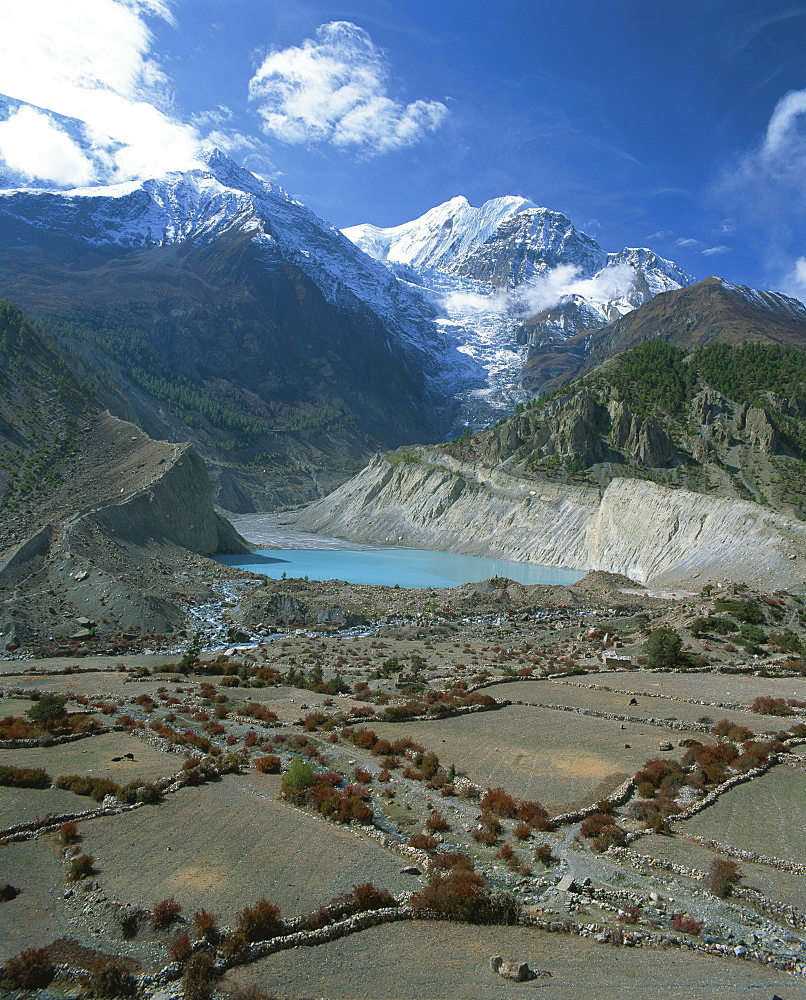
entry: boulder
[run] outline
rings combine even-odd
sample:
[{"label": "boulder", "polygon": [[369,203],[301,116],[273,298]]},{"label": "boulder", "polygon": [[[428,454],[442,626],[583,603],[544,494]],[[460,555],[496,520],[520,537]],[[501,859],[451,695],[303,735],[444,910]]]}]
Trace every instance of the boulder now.
[{"label": "boulder", "polygon": [[529,968],[528,963],[521,963],[510,960],[506,961],[500,956],[492,956],[489,961],[491,970],[503,978],[517,982],[525,982],[532,978],[531,970]]}]

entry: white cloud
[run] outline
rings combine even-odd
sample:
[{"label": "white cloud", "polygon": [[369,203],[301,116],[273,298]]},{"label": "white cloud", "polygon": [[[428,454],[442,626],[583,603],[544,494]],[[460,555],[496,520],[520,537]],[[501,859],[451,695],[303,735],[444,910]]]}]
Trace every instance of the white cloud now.
[{"label": "white cloud", "polygon": [[8,119],[0,123],[0,157],[10,169],[28,179],[51,182],[61,186],[77,186],[91,183],[95,178],[95,169],[92,162],[66,132],[59,128],[50,116],[28,107],[23,107],[12,113]]},{"label": "white cloud", "polygon": [[684,247],[689,247],[696,246],[700,245],[700,241],[696,239],[692,238],[682,238],[682,237],[675,240],[674,243],[675,246]]},{"label": "white cloud", "polygon": [[547,271],[531,281],[522,284],[511,290],[500,290],[487,295],[470,292],[455,292],[443,298],[443,306],[448,311],[492,312],[525,318],[556,307],[574,296],[578,296],[597,303],[609,302],[626,296],[634,285],[637,272],[628,264],[619,264],[604,268],[591,278],[579,278],[580,269],[577,265],[564,264]]},{"label": "white cloud", "polygon": [[719,245],[701,250],[701,254],[706,256],[719,255],[731,252],[731,248],[724,245]]},{"label": "white cloud", "polygon": [[[0,92],[25,103],[85,122],[94,138],[94,149],[84,152],[95,159],[95,171],[105,180],[121,180],[192,166],[199,137],[195,129],[178,121],[170,114],[171,85],[151,53],[153,39],[144,17],[155,16],[174,22],[167,0],[22,0],[3,0],[3,26],[0,32]],[[25,160],[26,152],[12,142],[6,149],[7,162]],[[13,141],[20,130],[7,132]]]},{"label": "white cloud", "polygon": [[732,218],[741,218],[744,229],[753,229],[757,233],[767,280],[774,287],[790,287],[799,272],[800,252],[806,239],[806,89],[788,92],[779,100],[771,115],[763,137],[759,144],[745,153],[735,167],[724,175],[716,187],[716,195],[726,202]]},{"label": "white cloud", "polygon": [[806,304],[806,258],[799,257],[795,260],[794,265],[789,273],[784,276],[781,283],[781,289],[784,293],[796,297]]},{"label": "white cloud", "polygon": [[317,30],[315,39],[305,39],[301,45],[270,52],[250,81],[249,95],[256,103],[264,131],[285,143],[329,142],[342,149],[354,148],[367,156],[414,144],[426,133],[438,127],[449,111],[442,102],[419,100],[406,104],[398,103],[388,94],[389,68],[384,52],[373,43],[368,33],[351,22],[341,21],[322,25]]}]

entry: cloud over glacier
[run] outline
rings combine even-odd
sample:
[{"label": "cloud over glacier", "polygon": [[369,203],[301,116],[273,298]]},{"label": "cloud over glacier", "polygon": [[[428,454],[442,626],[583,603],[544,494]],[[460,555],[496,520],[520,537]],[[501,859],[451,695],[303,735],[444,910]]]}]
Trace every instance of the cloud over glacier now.
[{"label": "cloud over glacier", "polygon": [[627,264],[621,263],[604,268],[592,277],[582,279],[580,266],[570,264],[563,264],[544,272],[536,278],[511,289],[497,289],[488,294],[466,291],[453,292],[443,297],[442,303],[447,312],[489,312],[502,314],[507,313],[514,317],[527,318],[556,307],[570,297],[579,296],[594,302],[607,302],[627,295],[634,284],[636,277],[635,269]]}]

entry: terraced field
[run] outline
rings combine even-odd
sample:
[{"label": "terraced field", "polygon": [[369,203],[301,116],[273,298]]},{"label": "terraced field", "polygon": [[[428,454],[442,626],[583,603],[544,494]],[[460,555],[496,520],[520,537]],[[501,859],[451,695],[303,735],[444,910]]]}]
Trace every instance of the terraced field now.
[{"label": "terraced field", "polygon": [[[652,718],[692,723],[706,718],[714,722],[724,718],[757,732],[780,729],[780,720],[767,715],[694,704],[659,694],[653,697],[634,695],[624,691],[607,691],[563,681],[547,680],[508,683],[485,688],[484,692],[501,699],[570,706],[643,718]],[[629,704],[633,699],[638,704]]]},{"label": "terraced field", "polygon": [[395,892],[415,888],[413,877],[400,874],[401,859],[352,831],[306,815],[277,800],[279,778],[257,774],[228,776],[215,784],[183,789],[160,804],[82,824],[83,848],[97,857],[101,880],[108,891],[121,900],[151,906],[161,899],[173,895],[189,915],[202,907],[219,915],[223,922],[231,922],[238,910],[264,896],[279,906],[285,917],[309,911],[352,889],[353,885],[372,881]]},{"label": "terraced field", "polygon": [[[755,964],[721,960],[679,951],[604,947],[585,939],[519,927],[472,927],[454,923],[429,922],[388,924],[319,947],[279,953],[228,974],[223,986],[257,984],[280,1000],[325,996],[337,1000],[508,1000],[513,997],[545,997],[554,1000],[604,1000],[607,996],[626,1000],[733,1000],[777,994],[789,1000],[806,1000],[806,987],[794,977]],[[489,957],[493,955],[529,962],[531,967],[551,971],[551,978],[540,978],[521,984],[508,983],[489,971]]]},{"label": "terraced field", "polygon": [[[175,773],[182,767],[183,757],[174,753],[165,752],[154,748],[142,740],[122,732],[114,732],[89,737],[52,748],[42,747],[11,749],[0,749],[0,764],[22,768],[44,768],[54,779],[60,775],[77,774],[108,778],[122,784],[138,778],[152,781]],[[134,760],[112,760],[129,753],[133,755]],[[4,790],[0,788],[0,798]]]},{"label": "terraced field", "polygon": [[486,787],[502,786],[518,797],[538,800],[553,813],[578,805],[589,804],[609,793],[648,759],[656,755],[659,740],[677,741],[682,734],[662,727],[618,722],[555,710],[513,705],[502,709],[440,720],[399,723],[370,723],[377,734],[391,741],[406,735],[436,753],[446,766],[452,763],[475,782]]},{"label": "terraced field", "polygon": [[707,809],[685,823],[685,832],[728,844],[743,849],[801,864],[806,863],[806,774],[785,766],[777,766],[768,773],[749,783],[738,786]]}]

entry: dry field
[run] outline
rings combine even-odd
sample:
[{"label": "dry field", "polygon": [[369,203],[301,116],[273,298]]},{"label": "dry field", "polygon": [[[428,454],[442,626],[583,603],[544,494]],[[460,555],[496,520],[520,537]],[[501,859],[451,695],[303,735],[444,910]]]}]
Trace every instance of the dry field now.
[{"label": "dry field", "polygon": [[[780,720],[755,713],[696,705],[666,697],[659,693],[656,697],[635,696],[623,691],[603,691],[591,687],[553,681],[518,682],[492,686],[484,689],[484,693],[503,699],[571,706],[646,718],[671,719],[683,722],[695,722],[706,716],[715,722],[724,718],[757,732],[781,729]],[[637,705],[629,704],[632,697],[637,701]]]},{"label": "dry field", "polygon": [[[122,732],[111,732],[55,746],[12,749],[0,749],[0,765],[30,768],[44,768],[55,780],[58,776],[75,774],[109,778],[121,784],[140,778],[151,781],[174,774],[182,767],[183,755],[157,750],[142,740]],[[113,761],[113,757],[121,757],[128,753],[133,754],[134,760]],[[78,802],[90,802],[87,798]]]},{"label": "dry field", "polygon": [[16,898],[0,904],[0,962],[28,947],[40,947],[63,935],[71,933],[70,927],[60,912],[57,901],[59,895],[63,890],[63,873],[49,837],[37,840],[10,844],[0,847],[0,881],[6,881],[22,891]]},{"label": "dry field", "polygon": [[264,896],[279,906],[285,917],[307,912],[352,889],[353,885],[371,881],[394,892],[418,887],[414,878],[400,874],[401,859],[349,830],[308,816],[278,801],[279,777],[253,774],[228,776],[213,784],[180,790],[160,804],[82,824],[83,849],[97,857],[100,881],[111,895],[123,901],[149,906],[162,899],[173,895],[189,915],[202,907],[219,915],[223,922],[232,922],[236,911]]},{"label": "dry field", "polygon": [[[792,905],[802,911],[806,910],[806,877],[785,872],[763,865],[740,861],[738,865],[743,877],[742,886],[754,889],[776,902]],[[651,836],[640,839],[632,848],[640,853],[686,867],[708,872],[714,858],[725,857],[677,836]],[[684,823],[682,829],[684,833],[687,828]]]},{"label": "dry field", "polygon": [[[719,701],[750,705],[757,696],[806,700],[806,678],[798,677],[783,678],[759,677],[744,674],[680,673],[643,671],[606,672],[574,678],[581,684],[604,684],[612,689],[633,693],[645,692],[664,694],[672,697],[701,699],[709,701]],[[710,714],[721,710],[703,706],[702,711]]]},{"label": "dry field", "polygon": [[750,782],[738,786],[711,806],[685,823],[685,833],[704,837],[739,848],[801,864],[806,861],[806,774],[785,766],[777,766],[766,774]]},{"label": "dry field", "polygon": [[666,739],[676,743],[681,733],[656,726],[623,723],[560,711],[513,705],[502,709],[433,721],[394,723],[369,723],[369,728],[390,741],[406,735],[435,752],[446,767],[452,763],[479,785],[491,787],[502,786],[517,797],[538,800],[552,812],[594,802],[612,790],[642,766],[647,759],[657,756],[658,741]]},{"label": "dry field", "polygon": [[32,822],[49,814],[61,814],[82,811],[95,805],[91,800],[61,789],[30,789],[6,787],[0,787],[0,830],[22,823]]},{"label": "dry field", "polygon": [[[319,947],[279,953],[227,974],[223,985],[257,983],[278,1000],[326,996],[332,1000],[508,1000],[513,997],[539,997],[554,1000],[722,1000],[755,997],[766,1000],[776,992],[787,1000],[806,1000],[806,985],[794,977],[755,964],[721,960],[677,951],[617,948],[562,934],[549,935],[526,927],[475,927],[448,922],[388,924]],[[508,983],[489,971],[489,956],[500,955],[552,972],[552,976],[521,984]]]}]

